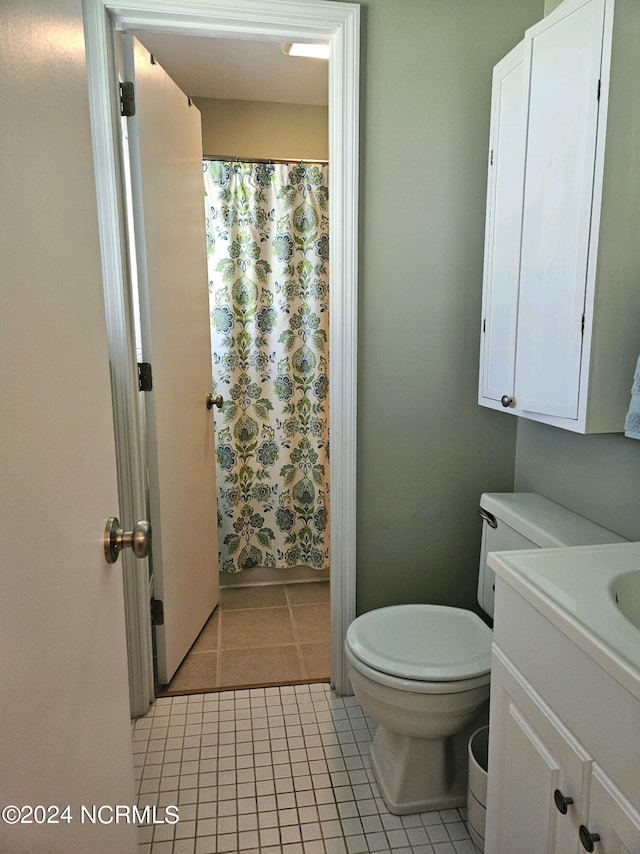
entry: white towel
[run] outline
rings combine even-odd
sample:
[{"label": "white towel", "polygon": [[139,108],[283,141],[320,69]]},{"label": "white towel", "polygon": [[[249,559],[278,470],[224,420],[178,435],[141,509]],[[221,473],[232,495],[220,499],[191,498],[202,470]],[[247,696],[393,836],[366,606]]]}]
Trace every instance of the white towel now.
[{"label": "white towel", "polygon": [[629,409],[626,416],[624,428],[625,437],[640,439],[640,356],[639,358],[636,367],[631,389],[631,397]]}]

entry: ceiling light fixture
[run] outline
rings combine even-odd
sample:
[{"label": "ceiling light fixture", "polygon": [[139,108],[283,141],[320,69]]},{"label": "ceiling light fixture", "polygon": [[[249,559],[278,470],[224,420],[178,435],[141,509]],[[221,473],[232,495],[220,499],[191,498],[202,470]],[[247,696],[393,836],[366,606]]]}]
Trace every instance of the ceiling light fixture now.
[{"label": "ceiling light fixture", "polygon": [[329,59],[330,51],[330,47],[329,43],[294,43],[290,44],[283,44],[282,49],[283,53],[292,56],[311,58]]}]

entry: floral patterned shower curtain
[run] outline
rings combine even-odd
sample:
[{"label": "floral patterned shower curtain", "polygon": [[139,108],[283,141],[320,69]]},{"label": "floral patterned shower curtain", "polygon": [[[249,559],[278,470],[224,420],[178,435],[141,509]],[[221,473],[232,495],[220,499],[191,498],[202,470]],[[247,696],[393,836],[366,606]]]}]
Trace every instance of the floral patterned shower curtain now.
[{"label": "floral patterned shower curtain", "polygon": [[214,396],[220,393],[225,401],[215,420],[217,460],[220,568],[231,573],[255,566],[286,567],[301,565],[324,569],[329,566],[328,493],[328,185],[327,167],[300,163],[276,164],[204,161],[204,170]]}]

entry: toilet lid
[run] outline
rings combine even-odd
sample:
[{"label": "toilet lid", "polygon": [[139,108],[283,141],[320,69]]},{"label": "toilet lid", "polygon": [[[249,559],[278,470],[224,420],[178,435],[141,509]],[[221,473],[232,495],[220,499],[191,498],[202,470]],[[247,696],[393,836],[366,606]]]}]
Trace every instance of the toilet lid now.
[{"label": "toilet lid", "polygon": [[361,615],[347,629],[347,643],[355,656],[370,667],[388,674],[420,681],[449,681],[472,678],[490,672],[492,633],[486,624],[473,612],[457,608],[435,605],[397,605],[378,609]]}]

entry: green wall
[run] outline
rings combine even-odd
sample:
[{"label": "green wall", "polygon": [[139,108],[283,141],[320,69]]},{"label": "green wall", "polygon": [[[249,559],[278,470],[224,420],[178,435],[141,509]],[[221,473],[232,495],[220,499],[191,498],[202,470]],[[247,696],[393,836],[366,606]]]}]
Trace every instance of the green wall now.
[{"label": "green wall", "polygon": [[543,16],[544,0],[368,0],[362,4],[361,212],[357,570],[357,604],[359,613],[386,604],[415,601],[474,606],[480,541],[478,503],[481,492],[513,490],[516,420],[477,406],[477,393],[491,75],[494,64],[520,40],[526,28]]},{"label": "green wall", "polygon": [[557,7],[559,0],[498,0],[486,2],[451,0],[368,0],[362,4],[361,231],[357,573],[358,612],[403,601],[441,602],[473,607],[480,536],[477,506],[482,491],[537,491],[631,539],[640,541],[640,442],[617,435],[582,435],[484,409],[476,404],[491,68],[522,36],[526,28]]},{"label": "green wall", "polygon": [[626,438],[621,434],[584,436],[560,429],[520,419],[518,429],[515,490],[538,492],[593,520],[630,540],[640,540],[640,441]]}]

